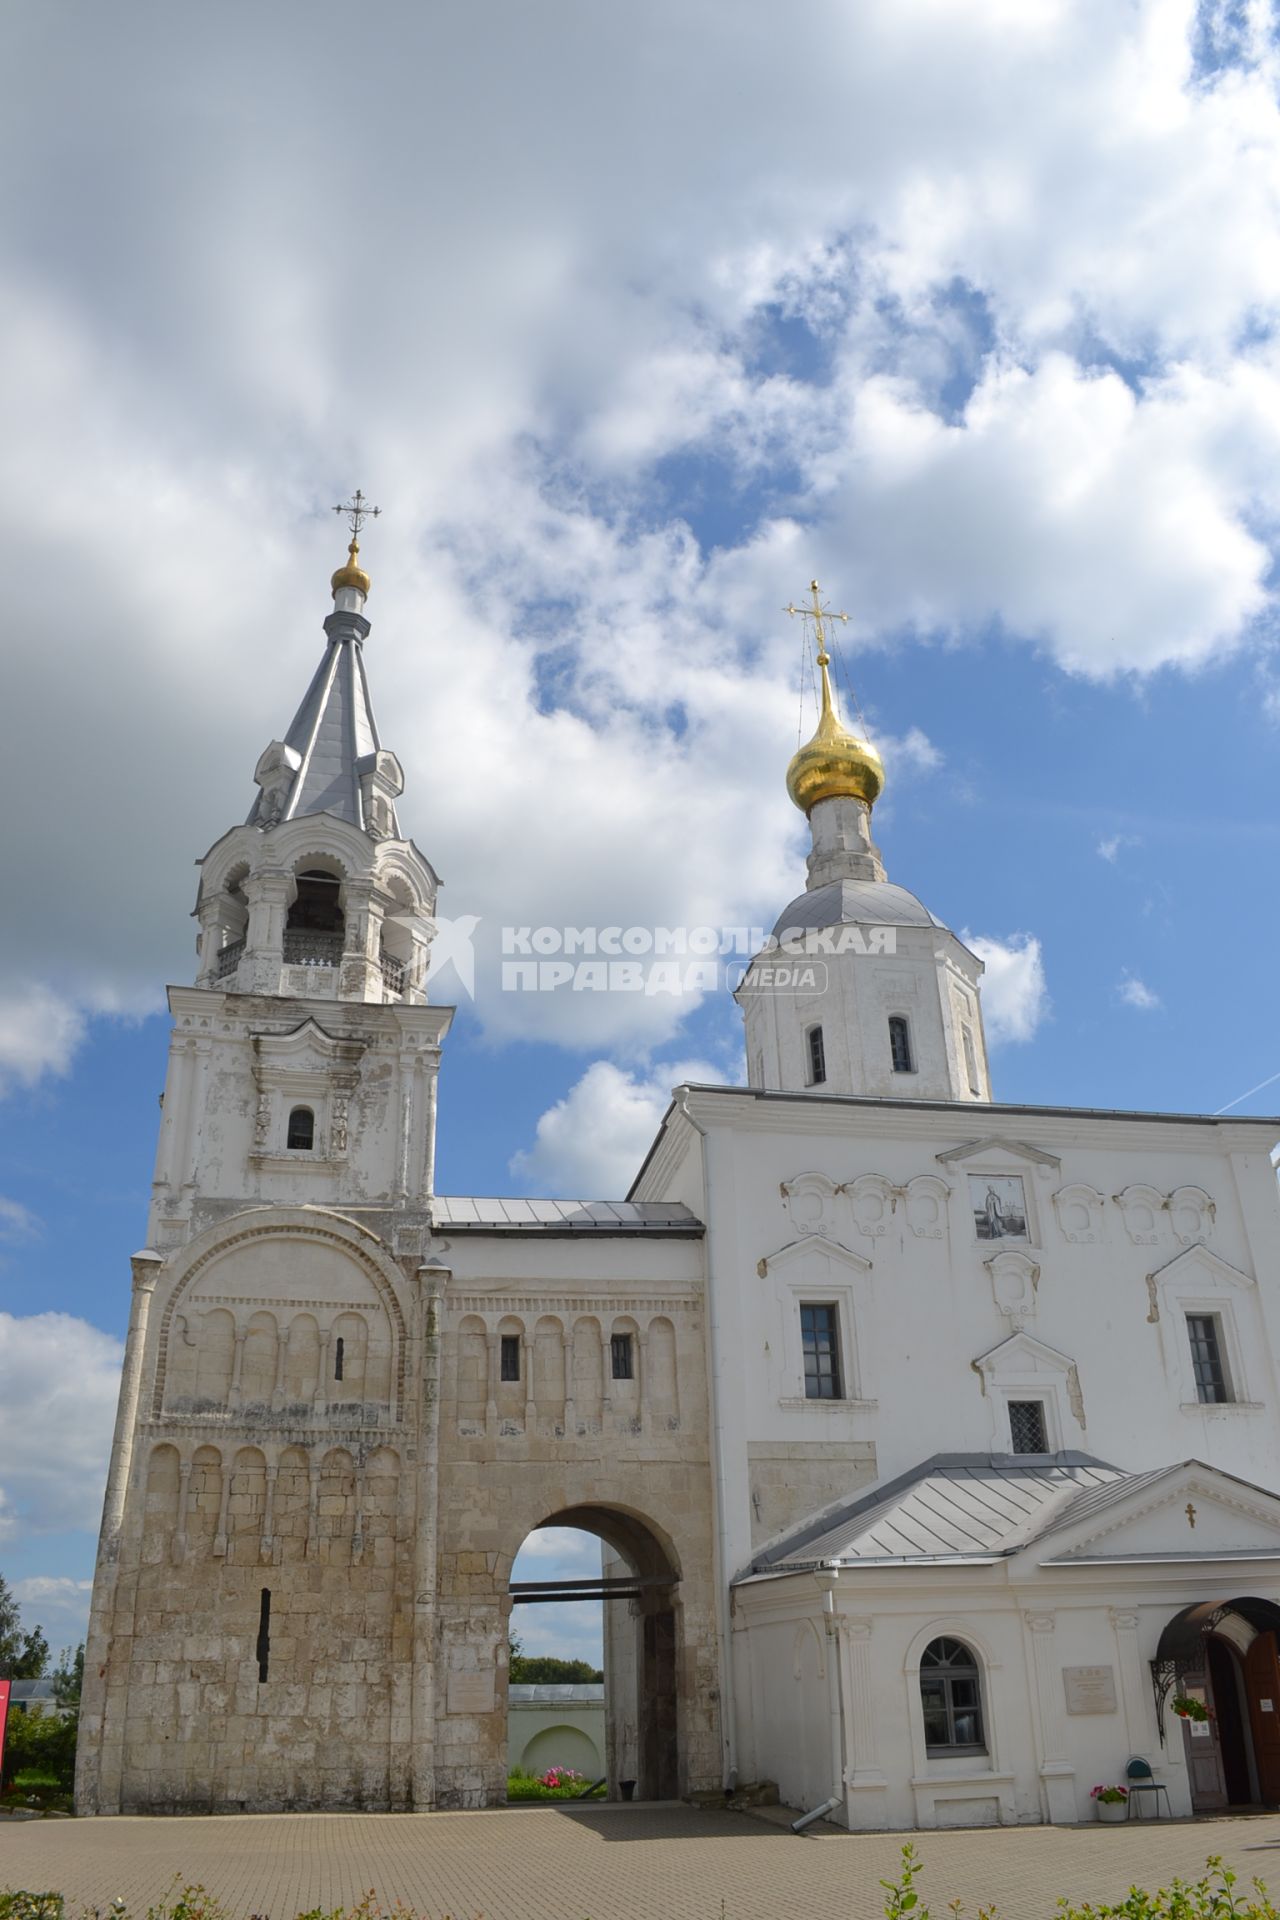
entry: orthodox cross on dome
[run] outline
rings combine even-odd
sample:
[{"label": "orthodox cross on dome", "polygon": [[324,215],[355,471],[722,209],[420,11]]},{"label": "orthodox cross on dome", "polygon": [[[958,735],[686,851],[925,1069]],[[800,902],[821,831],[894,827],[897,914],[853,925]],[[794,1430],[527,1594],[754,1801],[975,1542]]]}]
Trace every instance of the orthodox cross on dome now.
[{"label": "orthodox cross on dome", "polygon": [[850,617],[847,613],[834,611],[822,603],[819,583],[813,579],[809,585],[812,596],[812,606],[797,606],[791,603],[783,610],[792,616],[798,615],[806,622],[812,622],[818,650],[818,665],[829,665],[824,622],[837,620],[847,625]]},{"label": "orthodox cross on dome", "polygon": [[357,541],[363,523],[366,518],[377,517],[382,513],[380,507],[369,505],[361,489],[357,488],[350,502],[334,506],[332,510],[337,514],[347,515],[353,539]]}]

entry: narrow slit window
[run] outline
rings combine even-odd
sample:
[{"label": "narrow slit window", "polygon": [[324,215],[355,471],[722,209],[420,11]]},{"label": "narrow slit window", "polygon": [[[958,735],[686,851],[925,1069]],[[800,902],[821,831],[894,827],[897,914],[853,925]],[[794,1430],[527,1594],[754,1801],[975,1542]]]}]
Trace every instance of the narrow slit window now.
[{"label": "narrow slit window", "polygon": [[892,1068],[895,1073],[910,1073],[914,1071],[909,1024],[905,1016],[890,1016],[888,1023]]},{"label": "narrow slit window", "polygon": [[256,1656],[258,1663],[258,1677],[260,1685],[268,1680],[270,1640],[271,1591],[264,1587],[261,1592],[259,1629],[256,1646]]},{"label": "narrow slit window", "polygon": [[827,1304],[805,1304],[800,1307],[804,1373],[805,1397],[813,1399],[842,1399],[837,1307]]},{"label": "narrow slit window", "polygon": [[969,1089],[976,1096],[980,1091],[980,1087],[975,1047],[972,1030],[966,1025],[962,1030],[964,1055]]},{"label": "narrow slit window", "polygon": [[344,1372],[344,1338],[340,1336],[336,1338],[335,1346],[334,1381],[342,1381]]},{"label": "narrow slit window", "polygon": [[818,1025],[809,1029],[807,1038],[808,1042],[808,1054],[809,1084],[814,1085],[823,1084],[826,1079],[825,1050],[822,1026]]},{"label": "narrow slit window", "polygon": [[1228,1403],[1231,1398],[1223,1356],[1220,1324],[1215,1314],[1190,1314],[1187,1319],[1197,1397],[1202,1404]]},{"label": "narrow slit window", "polygon": [[290,1112],[287,1135],[287,1149],[309,1151],[314,1148],[315,1122],[313,1110],[306,1107],[297,1107]]},{"label": "narrow slit window", "polygon": [[631,1380],[633,1376],[633,1360],[632,1335],[625,1333],[616,1333],[611,1336],[611,1366],[612,1378],[616,1380]]},{"label": "narrow slit window", "polygon": [[1015,1454],[1043,1454],[1049,1452],[1044,1402],[1037,1400],[1009,1401],[1011,1451]]},{"label": "narrow slit window", "polygon": [[505,1382],[519,1382],[521,1375],[520,1363],[521,1357],[521,1341],[519,1335],[503,1335],[501,1339],[500,1366],[500,1379]]}]

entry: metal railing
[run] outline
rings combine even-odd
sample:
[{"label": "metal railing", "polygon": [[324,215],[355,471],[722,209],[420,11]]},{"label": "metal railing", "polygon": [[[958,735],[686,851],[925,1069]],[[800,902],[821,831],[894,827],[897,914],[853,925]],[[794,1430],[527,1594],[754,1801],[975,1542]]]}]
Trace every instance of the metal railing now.
[{"label": "metal railing", "polygon": [[337,967],[341,961],[343,950],[343,935],[303,929],[286,929],[283,938],[283,959],[286,964],[313,966]]},{"label": "metal railing", "polygon": [[407,969],[405,963],[384,952],[381,956],[381,972],[384,985],[393,993],[402,994],[405,987]]},{"label": "metal railing", "polygon": [[222,980],[235,972],[244,953],[246,943],[244,939],[225,945],[218,953],[215,960],[214,975],[215,980]]}]

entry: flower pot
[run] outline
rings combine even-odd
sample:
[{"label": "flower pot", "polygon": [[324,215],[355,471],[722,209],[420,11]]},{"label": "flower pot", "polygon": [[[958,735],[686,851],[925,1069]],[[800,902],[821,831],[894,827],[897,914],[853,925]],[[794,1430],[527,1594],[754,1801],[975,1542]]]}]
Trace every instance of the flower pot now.
[{"label": "flower pot", "polygon": [[1095,1804],[1098,1821],[1105,1823],[1120,1823],[1126,1821],[1128,1814],[1128,1801],[1108,1802],[1097,1800]]}]

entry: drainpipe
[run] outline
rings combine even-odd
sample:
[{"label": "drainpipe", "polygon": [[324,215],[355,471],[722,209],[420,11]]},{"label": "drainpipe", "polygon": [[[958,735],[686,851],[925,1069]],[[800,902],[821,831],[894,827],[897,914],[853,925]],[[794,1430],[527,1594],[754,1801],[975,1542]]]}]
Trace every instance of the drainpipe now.
[{"label": "drainpipe", "polygon": [[844,1795],[845,1759],[845,1736],[841,1676],[840,1645],[834,1595],[838,1576],[838,1569],[824,1567],[815,1576],[819,1588],[824,1594],[824,1625],[826,1634],[832,1779],[835,1791],[829,1799],[802,1815],[790,1826],[793,1833],[799,1834],[842,1804]]},{"label": "drainpipe", "polygon": [[[716,1489],[717,1610],[720,1645],[720,1690],[725,1768],[725,1792],[731,1792],[738,1782],[737,1746],[728,1573],[726,1511],[726,1471],[719,1358],[720,1333],[717,1289],[712,1283],[708,1262],[708,1331],[711,1376],[715,1387],[712,1396],[712,1434]],[[711,1172],[707,1130],[694,1118],[688,1107],[688,1088],[681,1089],[676,1104],[678,1110],[703,1141],[704,1189],[708,1218],[711,1214],[710,1195]]]}]

